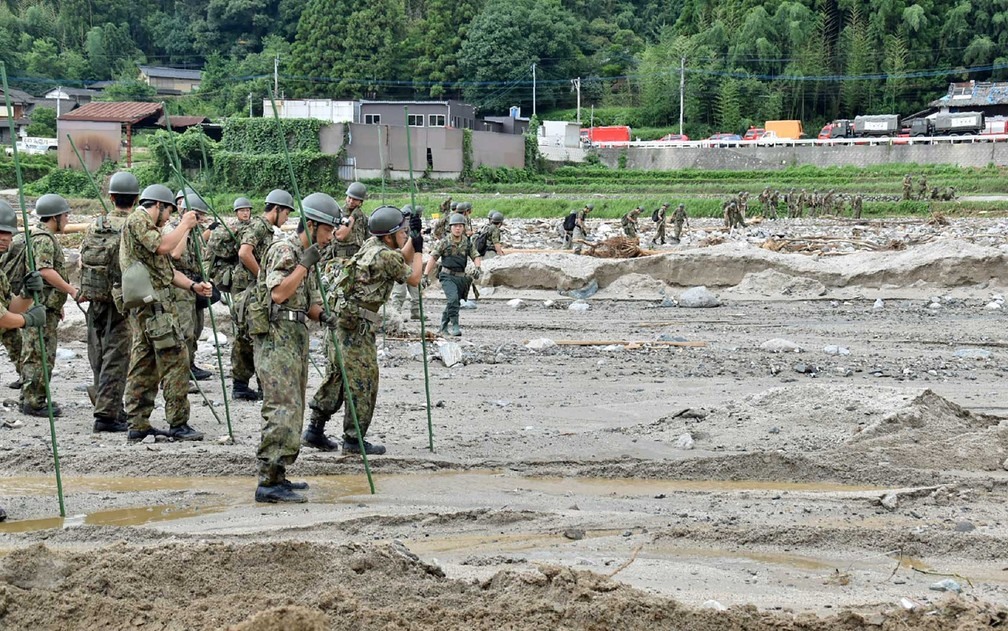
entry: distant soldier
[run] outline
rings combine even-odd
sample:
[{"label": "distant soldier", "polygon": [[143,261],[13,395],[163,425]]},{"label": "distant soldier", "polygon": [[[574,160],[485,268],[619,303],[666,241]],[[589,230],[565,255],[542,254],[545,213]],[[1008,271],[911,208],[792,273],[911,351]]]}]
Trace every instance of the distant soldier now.
[{"label": "distant soldier", "polygon": [[456,209],[457,213],[462,215],[465,221],[465,227],[464,232],[466,236],[473,237],[474,233],[471,215],[472,215],[473,209],[472,203],[468,202],[460,202]]},{"label": "distant soldier", "polygon": [[685,210],[684,204],[680,203],[674,212],[672,218],[672,222],[674,225],[674,239],[677,244],[680,240],[682,230],[684,223],[689,229],[689,223],[687,214]]},{"label": "distant soldier", "polygon": [[834,214],[835,191],[831,189],[823,196],[821,205],[822,215],[830,215]]},{"label": "distant soldier", "polygon": [[[441,215],[434,223],[431,229],[431,233],[436,240],[440,240],[446,235],[447,231],[448,220],[452,214],[456,213],[458,204],[455,202],[451,202],[449,206],[450,212],[445,212],[445,203],[442,203],[441,210]],[[446,202],[450,201],[450,196]]]},{"label": "distant soldier", "polygon": [[954,201],[956,198],[956,189],[952,186],[948,186],[942,196],[942,201]]},{"label": "distant soldier", "polygon": [[852,216],[856,219],[861,219],[863,207],[863,196],[859,193],[854,196],[852,203]]},{"label": "distant soldier", "polygon": [[942,192],[941,188],[937,186],[933,186],[930,190],[930,200],[935,201],[940,200]]},{"label": "distant soldier", "polygon": [[912,181],[912,177],[909,173],[904,176],[902,184],[903,190],[902,200],[909,200],[911,199],[913,183]]},{"label": "distant soldier", "polygon": [[771,192],[769,187],[765,187],[758,197],[758,201],[762,204],[763,210],[763,217],[769,217],[770,202]]},{"label": "distant soldier", "polygon": [[594,205],[589,203],[584,206],[576,215],[575,224],[572,237],[573,248],[574,254],[580,254],[583,247],[583,242],[589,234],[589,230],[587,226],[587,221],[588,215],[594,210]]},{"label": "distant soldier", "polygon": [[[464,232],[465,218],[457,212],[449,219],[450,231],[449,236],[437,242],[430,252],[431,256],[426,265],[425,277],[429,278],[440,259],[441,269],[438,278],[445,294],[446,302],[441,321],[440,332],[453,337],[460,337],[459,312],[460,300],[467,295],[470,283],[480,277],[482,260],[472,240]],[[465,271],[470,258],[476,267],[470,274]]]},{"label": "distant soldier", "polygon": [[[202,234],[209,209],[205,201],[192,190],[188,189],[176,193],[176,205],[182,214],[191,209],[196,213],[198,225],[188,233],[187,238],[178,244],[171,253],[173,267],[184,274],[193,282],[203,282],[201,266],[197,253],[205,248],[204,236],[210,236]],[[185,342],[189,350],[190,370],[193,379],[204,380],[212,376],[211,372],[195,365],[195,355],[198,340],[204,327],[205,319],[205,309],[209,307],[209,301],[199,299],[195,293],[186,288],[174,287],[177,313]],[[165,225],[164,232],[170,232],[179,226],[180,217]]]},{"label": "distant soldier", "polygon": [[498,211],[492,211],[489,218],[489,223],[481,230],[487,233],[486,243],[488,248],[483,256],[488,259],[497,256],[503,256],[504,252],[502,242],[502,227],[504,220],[504,215]]},{"label": "distant soldier", "polygon": [[330,246],[333,255],[337,258],[347,260],[357,252],[368,237],[367,224],[367,219],[362,210],[362,206],[367,194],[366,186],[359,182],[353,182],[347,188],[344,201],[342,229],[337,229],[333,236]]},{"label": "distant soldier", "polygon": [[817,189],[814,189],[810,197],[809,214],[810,217],[814,217],[818,216],[821,206],[821,197]]},{"label": "distant soldier", "polygon": [[924,199],[928,189],[926,174],[921,173],[918,183],[918,199],[922,200]]},{"label": "distant soldier", "polygon": [[740,191],[738,194],[736,207],[740,217],[744,220],[747,215],[748,207],[748,192],[744,191]]},{"label": "distant soldier", "polygon": [[780,194],[780,190],[774,189],[770,194],[768,200],[768,206],[771,218],[775,220],[778,218],[778,210]]},{"label": "distant soldier", "polygon": [[668,207],[668,203],[664,203],[652,213],[652,219],[656,224],[656,233],[651,242],[652,247],[659,244],[664,245],[666,242],[666,212]]},{"label": "distant soldier", "polygon": [[621,226],[626,237],[632,239],[638,239],[638,219],[642,210],[640,206],[639,205],[621,217]]},{"label": "distant soldier", "polygon": [[796,214],[795,216],[799,218],[804,216],[805,212],[809,205],[810,199],[809,194],[807,190],[803,188],[800,193],[798,199],[798,203],[796,209]]}]

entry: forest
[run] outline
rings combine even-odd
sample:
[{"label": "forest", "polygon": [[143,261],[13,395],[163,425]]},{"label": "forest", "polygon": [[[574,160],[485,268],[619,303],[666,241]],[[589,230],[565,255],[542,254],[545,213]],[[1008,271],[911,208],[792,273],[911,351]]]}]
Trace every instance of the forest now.
[{"label": "forest", "polygon": [[646,127],[675,126],[679,118],[680,66],[684,67],[686,132],[695,136],[714,130],[737,131],[766,119],[799,118],[811,126],[829,119],[865,113],[913,114],[944,93],[950,81],[1003,80],[1008,72],[1008,2],[1001,0],[502,0],[135,0],[9,0],[0,6],[0,34],[8,44],[0,52],[13,85],[37,95],[55,86],[85,86],[96,81],[115,81],[105,99],[155,99],[155,95],[136,79],[138,63],[204,69],[204,79],[199,94],[172,99],[174,110],[220,116],[258,114],[277,73],[279,91],[287,98],[462,99],[477,105],[484,114],[501,113],[518,104],[526,116],[532,112],[534,70],[537,113],[573,108],[577,97],[571,79],[580,78],[582,107],[596,110],[596,122]]}]

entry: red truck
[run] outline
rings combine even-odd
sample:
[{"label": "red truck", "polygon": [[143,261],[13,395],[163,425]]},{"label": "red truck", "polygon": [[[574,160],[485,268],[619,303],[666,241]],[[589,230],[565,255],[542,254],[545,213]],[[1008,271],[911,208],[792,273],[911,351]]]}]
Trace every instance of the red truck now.
[{"label": "red truck", "polygon": [[582,140],[587,140],[592,146],[604,146],[611,143],[625,143],[630,141],[631,135],[631,130],[629,126],[600,126],[598,127],[583,128],[581,131]]}]

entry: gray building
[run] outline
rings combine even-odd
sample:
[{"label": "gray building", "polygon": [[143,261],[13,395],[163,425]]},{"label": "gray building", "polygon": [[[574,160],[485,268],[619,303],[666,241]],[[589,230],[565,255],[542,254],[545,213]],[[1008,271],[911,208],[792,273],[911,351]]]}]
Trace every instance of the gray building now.
[{"label": "gray building", "polygon": [[474,129],[477,124],[475,107],[458,101],[375,101],[361,100],[357,123],[406,127],[407,122],[404,108],[408,108],[409,127],[469,129]]}]

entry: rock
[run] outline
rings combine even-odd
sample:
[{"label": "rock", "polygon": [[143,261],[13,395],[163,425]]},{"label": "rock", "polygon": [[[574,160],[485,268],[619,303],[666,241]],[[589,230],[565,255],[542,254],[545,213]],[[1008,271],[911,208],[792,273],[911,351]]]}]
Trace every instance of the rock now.
[{"label": "rock", "polygon": [[818,372],[817,367],[803,363],[796,363],[793,367],[794,372],[802,374],[813,374]]},{"label": "rock", "polygon": [[438,350],[442,361],[447,368],[461,363],[463,359],[463,353],[460,345],[453,342],[438,342]]},{"label": "rock", "polygon": [[938,302],[933,302],[928,305],[928,309],[931,310],[936,310],[941,309],[941,304]]},{"label": "rock", "polygon": [[881,298],[877,298],[874,302],[873,306],[873,310],[880,310],[884,309],[885,305],[884,301]]},{"label": "rock", "polygon": [[828,345],[823,348],[823,352],[828,355],[832,355],[845,356],[850,355],[850,351],[845,347],[834,345]]},{"label": "rock", "polygon": [[570,290],[559,292],[563,295],[573,298],[577,300],[583,300],[592,296],[598,292],[599,288],[597,280],[593,279],[584,287],[576,290]]},{"label": "rock", "polygon": [[685,290],[679,297],[678,303],[680,308],[711,308],[720,306],[720,302],[717,296],[711,292],[704,286],[699,286]]},{"label": "rock", "polygon": [[512,403],[508,400],[494,400],[492,403],[497,406],[503,408],[509,407]]},{"label": "rock", "polygon": [[460,301],[459,309],[473,310],[477,309],[477,304],[475,300],[466,300],[464,299]]},{"label": "rock", "polygon": [[900,605],[907,611],[912,611],[919,605],[911,600],[904,597],[900,599]]},{"label": "rock", "polygon": [[63,361],[74,359],[78,356],[74,351],[64,348],[57,348],[56,355],[56,359]]},{"label": "rock", "polygon": [[1002,303],[997,301],[992,301],[985,306],[985,309],[990,310],[1001,310],[1003,307]]},{"label": "rock", "polygon": [[802,349],[794,342],[781,338],[773,338],[762,343],[760,348],[765,351],[774,353],[791,352],[801,352]]},{"label": "rock", "polygon": [[688,340],[681,336],[676,335],[669,333],[663,333],[657,337],[657,341],[680,342],[687,342]]},{"label": "rock", "polygon": [[564,537],[571,540],[582,540],[585,536],[585,532],[583,529],[575,528],[570,528],[565,530],[563,534]]},{"label": "rock", "polygon": [[507,302],[507,305],[512,308],[517,310],[526,308],[527,304],[521,298],[515,298]]},{"label": "rock", "polygon": [[664,308],[668,308],[677,307],[678,305],[674,298],[666,296],[662,300],[658,307]]},{"label": "rock", "polygon": [[712,609],[718,611],[726,611],[727,607],[715,600],[708,600],[701,604],[701,609]]},{"label": "rock", "polygon": [[898,507],[899,503],[898,494],[890,492],[884,495],[881,501],[881,505],[885,508],[889,510],[894,510]]},{"label": "rock", "polygon": [[416,360],[422,360],[423,354],[423,348],[421,343],[417,342],[411,343],[407,346],[407,351],[411,359]]},{"label": "rock", "polygon": [[933,591],[938,591],[960,593],[962,590],[961,585],[956,581],[950,578],[947,578],[930,585],[929,589]]},{"label": "rock", "polygon": [[585,312],[589,310],[590,306],[588,303],[581,300],[577,300],[569,305],[568,310],[578,312]]},{"label": "rock", "polygon": [[959,348],[953,353],[954,357],[966,359],[974,359],[978,360],[990,358],[992,353],[988,350],[976,348]]},{"label": "rock", "polygon": [[1002,464],[1002,468],[1007,471],[1008,471],[1008,459],[1006,459]]},{"label": "rock", "polygon": [[684,433],[678,437],[676,445],[679,449],[685,450],[689,450],[693,449],[694,445],[694,440],[689,433]]},{"label": "rock", "polygon": [[532,350],[540,350],[555,347],[556,343],[550,338],[536,338],[529,341],[525,345],[525,347]]},{"label": "rock", "polygon": [[971,522],[967,521],[960,521],[955,524],[954,530],[957,532],[970,532],[976,529],[976,528]]},{"label": "rock", "polygon": [[557,306],[557,302],[553,300],[547,300],[543,302],[543,307],[549,309],[558,307]]}]

